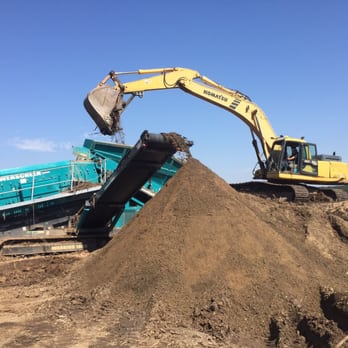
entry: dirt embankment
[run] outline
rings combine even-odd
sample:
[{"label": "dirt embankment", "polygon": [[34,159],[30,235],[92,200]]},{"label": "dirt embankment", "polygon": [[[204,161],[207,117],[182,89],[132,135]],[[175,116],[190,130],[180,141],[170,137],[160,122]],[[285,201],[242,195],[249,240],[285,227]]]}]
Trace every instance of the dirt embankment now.
[{"label": "dirt embankment", "polygon": [[[7,328],[11,328],[14,337],[7,336],[5,342],[9,347],[23,340],[32,345],[66,344],[70,346],[107,347],[244,347],[278,346],[283,347],[334,347],[347,333],[348,311],[347,288],[348,278],[347,203],[297,204],[263,199],[236,192],[224,181],[195,159],[191,159],[176,175],[106,247],[64,268],[64,262],[57,277],[44,280],[48,296],[37,303],[35,315],[22,317],[19,326],[7,324]],[[4,275],[3,284],[10,286],[8,276]],[[40,285],[31,284],[37,289]]]}]

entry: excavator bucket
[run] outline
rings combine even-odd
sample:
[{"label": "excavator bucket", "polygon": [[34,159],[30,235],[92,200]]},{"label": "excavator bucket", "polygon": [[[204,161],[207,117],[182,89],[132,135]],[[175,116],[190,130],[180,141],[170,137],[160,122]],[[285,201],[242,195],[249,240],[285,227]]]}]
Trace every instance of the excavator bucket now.
[{"label": "excavator bucket", "polygon": [[120,90],[115,90],[112,86],[108,85],[103,85],[97,87],[90,92],[88,94],[84,101],[84,106],[86,110],[92,118],[97,125],[102,134],[107,135],[114,135],[117,131],[121,130],[120,125],[120,116],[124,108],[123,95]]}]

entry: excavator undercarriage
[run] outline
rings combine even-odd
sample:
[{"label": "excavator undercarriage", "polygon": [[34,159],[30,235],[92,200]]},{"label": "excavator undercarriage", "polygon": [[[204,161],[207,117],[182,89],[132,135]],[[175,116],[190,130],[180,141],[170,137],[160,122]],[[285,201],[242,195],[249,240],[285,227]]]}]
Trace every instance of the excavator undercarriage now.
[{"label": "excavator undercarriage", "polygon": [[287,201],[300,202],[320,202],[341,201],[348,200],[348,192],[341,188],[321,187],[317,187],[299,184],[283,184],[258,181],[249,182],[232,184],[230,186],[240,192],[249,193],[267,198],[276,199],[282,199]]}]

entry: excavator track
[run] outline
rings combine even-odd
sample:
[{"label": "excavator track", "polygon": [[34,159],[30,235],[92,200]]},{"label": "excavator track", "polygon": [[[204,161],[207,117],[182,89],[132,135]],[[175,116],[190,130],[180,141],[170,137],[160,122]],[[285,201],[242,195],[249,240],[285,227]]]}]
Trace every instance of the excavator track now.
[{"label": "excavator track", "polygon": [[251,193],[263,197],[268,198],[279,199],[283,199],[287,201],[307,201],[311,198],[308,190],[305,185],[282,184],[278,184],[274,183],[253,181],[254,182],[249,182],[233,184],[229,185],[240,192]]},{"label": "excavator track", "polygon": [[251,193],[265,198],[282,199],[289,201],[302,202],[317,202],[340,201],[348,200],[348,192],[342,189],[325,187],[326,188],[321,188],[299,184],[296,185],[292,184],[280,184],[265,182],[249,182],[233,184],[229,185],[240,192]]},{"label": "excavator track", "polygon": [[343,201],[348,200],[348,192],[343,189],[335,188],[321,188],[320,191],[321,192],[328,197],[335,201]]},{"label": "excavator track", "polygon": [[308,201],[310,198],[310,194],[306,186],[302,185],[286,185],[288,188],[289,189],[293,190],[293,201]]}]

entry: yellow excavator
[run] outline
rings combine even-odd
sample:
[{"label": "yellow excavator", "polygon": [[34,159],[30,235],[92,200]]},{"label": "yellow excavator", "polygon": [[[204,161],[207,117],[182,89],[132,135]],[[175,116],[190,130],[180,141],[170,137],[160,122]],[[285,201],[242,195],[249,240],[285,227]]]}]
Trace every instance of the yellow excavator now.
[{"label": "yellow excavator", "polygon": [[[227,88],[202,75],[197,71],[184,68],[176,67],[171,68],[145,69],[127,72],[117,72],[111,71],[86,97],[84,104],[87,111],[97,125],[103,135],[113,135],[121,130],[120,123],[121,114],[135,97],[142,97],[145,91],[164,90],[178,88],[192,95],[226,110],[236,116],[250,128],[252,139],[258,162],[258,166],[253,173],[253,178],[258,180],[246,183],[235,184],[231,185],[241,191],[247,191],[275,197],[284,197],[290,200],[313,200],[325,197],[336,200],[348,200],[348,193],[337,186],[348,184],[348,164],[342,162],[341,157],[335,154],[329,155],[318,155],[316,144],[307,142],[304,138],[294,138],[287,136],[277,136],[262,109],[247,96],[237,90]],[[122,83],[119,76],[128,74],[147,75],[146,77],[129,82]]]}]

